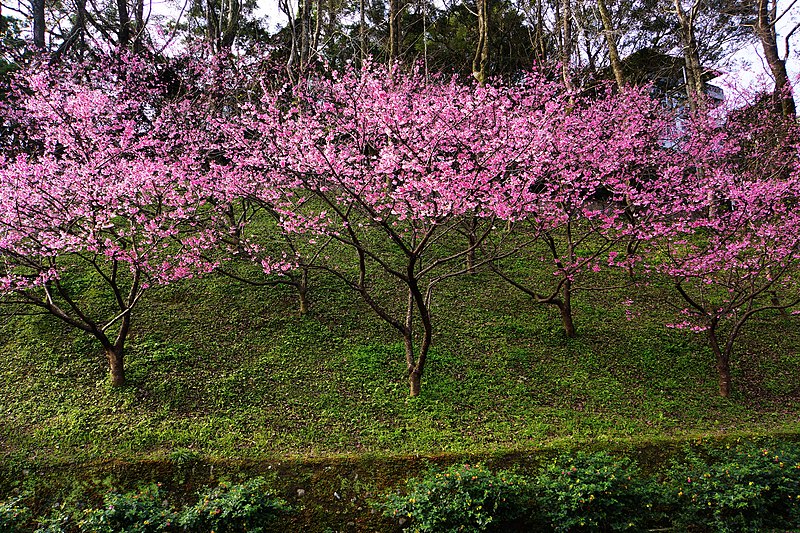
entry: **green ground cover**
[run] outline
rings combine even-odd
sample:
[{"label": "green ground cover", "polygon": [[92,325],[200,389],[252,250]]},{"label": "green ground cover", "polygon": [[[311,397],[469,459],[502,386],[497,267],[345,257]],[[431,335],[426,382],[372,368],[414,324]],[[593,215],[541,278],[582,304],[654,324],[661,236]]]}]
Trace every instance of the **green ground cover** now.
[{"label": "green ground cover", "polygon": [[[597,448],[644,450],[678,448],[685,442],[743,436],[793,436],[800,433],[800,380],[800,335],[797,317],[761,316],[749,323],[734,360],[734,393],[729,399],[719,398],[712,354],[700,337],[663,326],[675,317],[668,304],[676,298],[657,278],[633,290],[625,286],[625,273],[600,273],[596,284],[619,288],[578,293],[574,302],[577,338],[565,338],[556,309],[537,305],[484,271],[444,282],[434,294],[435,338],[420,397],[408,398],[401,340],[352,293],[321,273],[312,279],[309,315],[297,317],[295,296],[289,288],[253,288],[217,275],[154,289],[138,309],[127,351],[128,385],[112,389],[98,344],[47,316],[4,317],[0,323],[0,447],[3,481],[0,496],[73,475],[82,482],[96,485],[108,475],[147,480],[179,480],[188,466],[202,465],[191,488],[218,472],[258,474],[268,467],[291,464],[288,491],[331,473],[326,485],[342,496],[342,484],[367,483],[369,489],[403,481],[406,474],[424,468],[423,458],[448,462],[461,459],[502,457],[501,467],[542,450]],[[549,276],[541,267],[520,262],[516,272],[529,278]],[[624,301],[635,294],[635,317],[628,321]],[[92,279],[84,279],[86,299],[97,297]],[[353,511],[361,506],[359,497],[348,503],[332,502]],[[366,482],[375,461],[383,478]],[[379,280],[388,295],[396,288]]]}]

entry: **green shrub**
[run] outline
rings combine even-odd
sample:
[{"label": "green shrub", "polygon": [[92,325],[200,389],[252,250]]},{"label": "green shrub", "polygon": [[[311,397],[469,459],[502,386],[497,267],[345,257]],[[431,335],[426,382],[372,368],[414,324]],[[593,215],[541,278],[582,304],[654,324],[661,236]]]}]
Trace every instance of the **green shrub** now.
[{"label": "green shrub", "polygon": [[706,459],[691,451],[687,452],[686,459],[680,463],[674,462],[667,472],[664,485],[666,501],[671,504],[674,523],[677,528],[700,527],[719,532],[758,531],[772,528],[787,529],[800,527],[800,449],[795,445],[784,445],[780,447],[758,447],[752,444],[742,444],[729,449],[711,450]]},{"label": "green shrub", "polygon": [[279,525],[279,520],[291,510],[286,501],[271,493],[267,483],[263,478],[256,478],[241,484],[222,483],[201,493],[198,503],[185,509],[180,516],[179,523],[187,530],[195,533],[206,532],[222,533],[247,531],[253,533],[270,531],[269,527]]},{"label": "green shrub", "polygon": [[174,531],[177,515],[173,509],[165,501],[163,493],[158,485],[149,485],[140,491],[121,494],[116,492],[109,492],[104,497],[104,507],[97,509],[87,509],[84,515],[77,523],[78,531],[90,533],[154,533],[168,531]]},{"label": "green shrub", "polygon": [[506,471],[492,472],[480,465],[461,465],[449,467],[443,471],[432,471],[420,479],[408,480],[406,495],[390,494],[381,506],[385,515],[404,521],[410,519],[410,524],[406,531],[423,532],[463,532],[505,530],[522,515],[525,509],[527,485],[522,477]]},{"label": "green shrub", "polygon": [[558,458],[537,478],[536,491],[541,514],[549,527],[556,531],[615,531],[640,529],[646,521],[652,517],[652,497],[655,492],[651,485],[641,478],[636,462],[627,458],[615,458],[603,452],[589,454],[581,452],[574,457],[564,456]]},{"label": "green shrub", "polygon": [[0,531],[8,533],[13,533],[17,531],[21,531],[20,527],[28,518],[30,514],[28,508],[21,504],[21,498],[15,497],[4,502],[0,502]]},{"label": "green shrub", "polygon": [[45,516],[41,516],[37,518],[37,528],[34,533],[64,533],[69,530],[74,531],[76,528],[70,526],[73,522],[72,516],[77,511],[70,505],[63,502],[54,505],[49,514]]}]

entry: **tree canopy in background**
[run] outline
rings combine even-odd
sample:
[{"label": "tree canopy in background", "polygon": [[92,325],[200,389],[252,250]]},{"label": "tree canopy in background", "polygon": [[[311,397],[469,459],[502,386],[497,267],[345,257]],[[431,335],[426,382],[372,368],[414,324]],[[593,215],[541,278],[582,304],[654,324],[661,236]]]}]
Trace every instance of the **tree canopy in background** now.
[{"label": "tree canopy in background", "polygon": [[[589,87],[599,79],[615,79],[619,85],[637,80],[636,66],[623,64],[623,60],[644,51],[681,58],[686,95],[703,94],[703,85],[729,56],[747,44],[758,43],[776,85],[776,95],[791,90],[785,66],[792,53],[792,38],[797,36],[791,9],[793,4],[783,5],[774,0],[466,0],[462,2],[442,2],[398,0],[279,0],[274,7],[287,22],[281,27],[268,31],[266,20],[257,17],[260,6],[252,0],[188,0],[166,5],[143,0],[85,1],[3,0],[3,62],[20,64],[37,53],[47,53],[53,61],[64,55],[81,58],[103,51],[124,48],[156,58],[185,48],[240,54],[263,47],[283,63],[290,80],[326,62],[339,68],[350,62],[399,62],[408,66],[419,64],[428,72],[459,73],[485,80],[489,76],[512,77],[535,66],[560,64],[564,69],[563,82],[569,87]],[[784,100],[784,114],[794,111],[787,96]],[[20,34],[28,37],[29,53],[25,54]]]}]

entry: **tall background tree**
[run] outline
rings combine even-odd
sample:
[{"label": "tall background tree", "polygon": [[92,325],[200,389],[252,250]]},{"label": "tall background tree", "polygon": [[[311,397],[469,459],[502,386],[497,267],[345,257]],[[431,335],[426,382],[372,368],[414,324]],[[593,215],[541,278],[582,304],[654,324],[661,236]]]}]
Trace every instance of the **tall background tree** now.
[{"label": "tall background tree", "polygon": [[754,29],[762,48],[763,54],[775,82],[774,93],[775,104],[780,106],[782,114],[786,117],[794,118],[796,114],[796,109],[793,92],[786,65],[791,48],[791,37],[800,27],[800,21],[787,31],[784,41],[784,48],[785,54],[781,57],[778,44],[777,25],[781,20],[788,17],[795,2],[779,11],[777,0],[756,0],[756,20],[754,24]]}]

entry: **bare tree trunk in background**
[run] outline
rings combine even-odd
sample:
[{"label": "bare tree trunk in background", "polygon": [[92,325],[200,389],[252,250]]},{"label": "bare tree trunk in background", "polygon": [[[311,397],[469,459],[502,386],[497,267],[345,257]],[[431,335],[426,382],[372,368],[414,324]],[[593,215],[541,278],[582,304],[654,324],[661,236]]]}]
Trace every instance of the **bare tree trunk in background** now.
[{"label": "bare tree trunk in background", "polygon": [[297,51],[297,30],[295,22],[295,15],[288,1],[289,0],[279,0],[279,9],[287,16],[291,33],[291,38],[289,54],[286,64],[286,69],[290,79],[293,83],[295,81],[294,72],[294,65],[296,61]]},{"label": "bare tree trunk in background", "polygon": [[755,26],[755,32],[762,46],[765,58],[775,81],[774,97],[776,102],[780,102],[780,108],[784,117],[796,117],[796,110],[792,89],[787,72],[785,59],[781,59],[778,50],[775,24],[778,18],[777,11],[777,1],[773,0],[771,4],[769,0],[757,0],[758,14]]},{"label": "bare tree trunk in background", "polygon": [[139,53],[142,49],[142,41],[144,34],[145,25],[144,14],[144,0],[136,0],[135,10],[134,14],[135,18],[135,26],[134,28],[135,32],[133,46],[133,51]]},{"label": "bare tree trunk in background", "polygon": [[34,46],[39,50],[44,50],[46,45],[45,42],[45,7],[44,0],[32,0],[31,4],[33,23],[33,38]]},{"label": "bare tree trunk in background", "polygon": [[119,23],[118,33],[118,45],[122,48],[126,48],[130,40],[130,18],[128,10],[127,0],[117,0],[117,7]]},{"label": "bare tree trunk in background", "polygon": [[489,55],[489,19],[488,0],[476,0],[477,10],[478,40],[472,66],[472,73],[480,85],[484,85],[486,81]]},{"label": "bare tree trunk in background", "polygon": [[301,49],[301,39],[300,32],[302,32],[302,22],[298,29],[298,18],[302,18],[299,13],[302,9],[302,3],[298,5],[298,12],[295,12],[290,0],[278,0],[278,4],[279,8],[287,17],[291,34],[291,38],[288,58],[286,64],[286,70],[289,78],[293,83],[297,81],[296,71],[298,70],[298,64],[302,62]]},{"label": "bare tree trunk in background", "polygon": [[206,31],[207,41],[213,46],[216,52],[216,46],[219,40],[219,21],[214,4],[214,0],[205,0]]},{"label": "bare tree trunk in background", "polygon": [[681,42],[685,64],[686,89],[691,110],[696,110],[699,106],[704,93],[703,75],[694,28],[695,20],[700,7],[700,0],[695,0],[688,13],[684,10],[681,0],[674,0],[675,10],[680,27]]},{"label": "bare tree trunk in background", "polygon": [[400,0],[390,0],[389,5],[389,52],[388,59],[390,67],[398,58],[400,51]]},{"label": "bare tree trunk in background", "polygon": [[359,36],[360,58],[362,69],[366,59],[367,52],[366,47],[366,37],[365,14],[365,0],[359,0],[359,14],[360,18],[359,29]]},{"label": "bare tree trunk in background", "polygon": [[319,44],[322,28],[322,0],[315,0],[314,17],[314,30],[313,37],[311,41],[309,61],[319,53]]},{"label": "bare tree trunk in background", "polygon": [[216,52],[228,49],[233,45],[238,32],[241,13],[241,4],[239,0],[221,0],[219,4],[214,0],[205,0],[206,30],[208,41]]},{"label": "bare tree trunk in background", "polygon": [[561,29],[561,53],[562,75],[565,88],[571,92],[575,89],[572,81],[570,69],[574,39],[572,31],[572,13],[570,0],[561,0],[561,17],[560,21]]},{"label": "bare tree trunk in background", "polygon": [[321,31],[321,23],[320,19],[321,9],[321,0],[299,0],[298,9],[297,24],[293,25],[293,37],[297,42],[291,45],[296,51],[296,71],[302,75],[306,70],[317,50],[319,38]]},{"label": "bare tree trunk in background", "polygon": [[77,13],[77,19],[73,27],[56,50],[52,53],[50,61],[55,62],[59,60],[76,42],[84,36],[86,28],[87,17],[86,6],[86,0],[76,0],[75,5]]},{"label": "bare tree trunk in background", "polygon": [[241,14],[241,4],[239,0],[224,0],[221,11],[225,14],[223,19],[224,25],[221,29],[220,50],[229,49],[233,44],[238,33]]},{"label": "bare tree trunk in background", "polygon": [[547,47],[545,41],[545,31],[542,0],[536,0],[536,20],[534,41],[533,45],[537,61],[542,64],[546,63],[547,55]]},{"label": "bare tree trunk in background", "polygon": [[307,65],[311,46],[310,40],[311,36],[311,9],[310,0],[300,0],[299,7],[299,21],[300,25],[299,40],[299,71],[302,73]]},{"label": "bare tree trunk in background", "polygon": [[622,90],[625,84],[622,63],[619,55],[615,33],[612,20],[605,0],[597,0],[598,7],[603,27],[609,53],[609,58],[618,88]]}]

